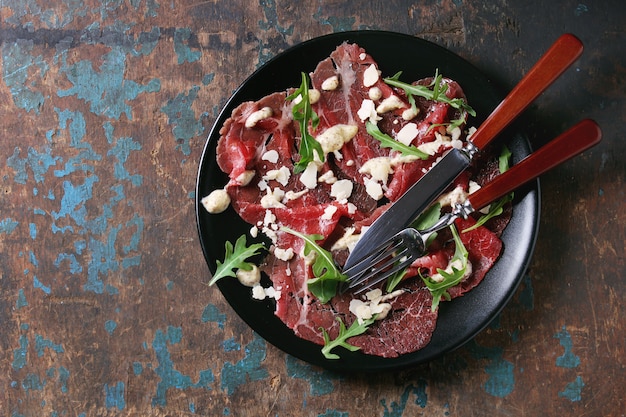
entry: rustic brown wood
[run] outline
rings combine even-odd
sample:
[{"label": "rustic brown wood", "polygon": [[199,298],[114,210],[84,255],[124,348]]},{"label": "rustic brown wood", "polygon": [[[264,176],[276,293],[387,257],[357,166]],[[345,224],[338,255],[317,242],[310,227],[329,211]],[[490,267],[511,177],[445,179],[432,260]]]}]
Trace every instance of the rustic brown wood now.
[{"label": "rustic brown wood", "polygon": [[[626,121],[624,4],[620,2],[479,2],[444,0],[369,2],[339,1],[304,2],[274,1],[118,1],[6,0],[0,8],[1,75],[0,86],[0,347],[0,414],[10,416],[104,416],[123,415],[288,416],[547,415],[622,416],[626,407],[623,391],[626,383],[624,229],[625,219],[624,188],[626,150],[621,131]],[[376,375],[338,375],[307,365],[264,342],[235,314],[215,288],[207,288],[209,272],[202,257],[194,220],[194,192],[197,166],[210,127],[233,90],[263,62],[292,45],[323,34],[354,29],[383,29],[411,34],[445,46],[474,64],[507,92],[562,33],[574,33],[585,45],[585,54],[514,123],[538,147],[584,118],[596,119],[604,132],[601,144],[542,177],[542,218],[535,253],[525,279],[501,315],[469,344],[430,363],[395,373]]]}]

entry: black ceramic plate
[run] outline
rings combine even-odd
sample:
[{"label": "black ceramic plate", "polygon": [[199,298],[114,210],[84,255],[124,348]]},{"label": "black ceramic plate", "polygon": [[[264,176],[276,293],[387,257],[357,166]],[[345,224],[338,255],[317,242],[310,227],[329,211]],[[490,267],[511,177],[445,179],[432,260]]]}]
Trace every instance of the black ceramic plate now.
[{"label": "black ceramic plate", "polygon": [[[466,61],[453,53],[432,43],[410,36],[396,33],[375,31],[357,31],[332,34],[301,43],[280,54],[265,64],[250,76],[232,96],[219,116],[208,138],[199,167],[196,192],[196,212],[199,235],[204,255],[211,271],[215,271],[217,259],[223,260],[225,240],[233,242],[241,235],[248,232],[250,228],[231,208],[219,215],[208,214],[199,202],[215,188],[222,188],[228,180],[216,164],[215,152],[220,128],[236,106],[247,100],[257,100],[270,93],[300,86],[300,71],[310,72],[338,46],[344,41],[355,42],[365,49],[377,62],[383,74],[390,76],[402,70],[404,80],[415,80],[433,75],[438,67],[440,73],[459,82],[478,116],[468,124],[476,126],[494,109],[503,97],[483,74]],[[530,186],[516,192],[512,220],[503,234],[504,250],[501,257],[479,286],[464,296],[441,304],[437,327],[429,344],[421,350],[395,358],[385,358],[340,350],[340,360],[328,360],[323,357],[319,346],[299,338],[274,315],[273,300],[257,301],[252,299],[250,289],[239,284],[237,280],[223,279],[217,284],[223,295],[237,313],[262,337],[280,349],[307,362],[337,371],[385,371],[408,367],[427,361],[459,347],[477,334],[499,313],[516,289],[526,269],[533,251],[539,222],[539,185],[537,181]],[[529,144],[523,135],[514,131],[505,139],[515,162],[529,153]]]}]

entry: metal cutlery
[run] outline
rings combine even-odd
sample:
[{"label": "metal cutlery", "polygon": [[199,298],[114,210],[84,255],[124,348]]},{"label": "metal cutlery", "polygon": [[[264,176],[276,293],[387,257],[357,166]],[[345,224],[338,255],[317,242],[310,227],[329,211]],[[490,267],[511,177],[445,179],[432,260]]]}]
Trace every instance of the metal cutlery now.
[{"label": "metal cutlery", "polygon": [[426,230],[418,231],[413,228],[407,228],[396,233],[384,243],[380,244],[360,261],[343,271],[348,277],[347,288],[358,294],[368,290],[398,272],[410,266],[413,261],[424,255],[428,238],[431,234],[448,226],[460,217],[467,218],[471,213],[484,207],[492,202],[598,143],[601,139],[601,130],[593,120],[585,119],[518,163],[469,196],[464,203],[457,203],[450,212],[441,217],[437,223]]},{"label": "metal cutlery", "polygon": [[373,223],[356,244],[345,263],[344,270],[352,267],[358,262],[368,262],[373,249],[389,239],[398,231],[410,225],[454,180],[462,172],[468,167],[474,154],[483,148],[573,63],[583,51],[583,46],[579,39],[570,34],[564,34],[558,39],[516,86],[479,127],[463,150],[452,149],[419,180],[413,185]]}]

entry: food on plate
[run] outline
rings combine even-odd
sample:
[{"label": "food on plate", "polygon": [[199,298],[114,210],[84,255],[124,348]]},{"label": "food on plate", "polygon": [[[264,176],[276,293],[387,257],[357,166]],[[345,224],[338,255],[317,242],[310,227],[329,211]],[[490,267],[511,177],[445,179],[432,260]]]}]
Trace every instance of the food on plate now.
[{"label": "food on plate", "polygon": [[[510,218],[509,198],[493,204],[487,212],[459,221],[430,240],[427,254],[390,281],[360,297],[338,290],[345,278],[340,268],[361,233],[452,147],[461,148],[474,129],[465,126],[469,115],[475,115],[458,83],[439,74],[410,83],[401,81],[402,73],[384,79],[375,60],[356,44],[342,43],[308,75],[302,74],[301,86],[238,105],[221,128],[215,155],[220,169],[228,175],[228,184],[202,199],[209,212],[219,213],[228,203],[250,227],[251,238],[264,237],[268,244],[248,244],[244,235],[234,244],[226,241],[226,253],[210,283],[228,276],[252,287],[253,299],[274,298],[276,315],[301,338],[322,345],[325,357],[336,358],[335,346],[361,350],[365,354],[393,357],[418,350],[427,345],[436,326],[439,302],[460,296],[477,286],[499,256],[503,247],[499,235]],[[508,154],[503,153],[499,159],[484,153],[463,173],[437,202],[418,219],[418,226],[426,226],[457,202],[507,168]],[[271,287],[263,287],[258,280],[259,271],[271,279]]]}]

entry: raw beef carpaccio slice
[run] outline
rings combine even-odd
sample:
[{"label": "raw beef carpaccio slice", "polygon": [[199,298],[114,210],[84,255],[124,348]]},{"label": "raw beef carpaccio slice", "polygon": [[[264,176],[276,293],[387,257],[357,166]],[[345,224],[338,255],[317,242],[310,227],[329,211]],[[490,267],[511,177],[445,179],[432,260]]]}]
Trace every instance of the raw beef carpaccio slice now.
[{"label": "raw beef carpaccio slice", "polygon": [[[320,344],[324,343],[321,327],[327,331],[331,339],[337,337],[339,329],[338,317],[349,327],[357,318],[349,311],[350,300],[355,296],[348,293],[338,295],[325,305],[321,303],[307,290],[307,280],[313,277],[311,267],[300,255],[304,246],[303,240],[284,231],[280,227],[287,227],[307,235],[323,235],[317,243],[328,249],[351,227],[357,234],[362,227],[370,225],[380,214],[423,174],[446,149],[443,145],[427,160],[416,160],[395,165],[384,190],[384,198],[377,202],[366,193],[367,173],[360,172],[364,163],[373,158],[390,156],[394,151],[384,147],[366,131],[365,122],[359,115],[363,101],[370,99],[370,88],[377,88],[382,96],[377,103],[394,94],[403,102],[403,107],[379,115],[378,127],[393,137],[408,123],[415,123],[419,132],[412,144],[416,146],[435,140],[438,125],[459,117],[458,111],[446,104],[416,97],[418,115],[407,121],[402,112],[411,106],[404,93],[392,88],[380,78],[365,87],[365,72],[376,68],[376,61],[357,45],[343,43],[310,74],[312,87],[321,92],[319,101],[311,105],[321,121],[316,129],[310,132],[314,137],[339,124],[357,126],[357,134],[336,153],[327,155],[319,171],[320,175],[331,171],[335,179],[349,179],[353,184],[353,191],[346,204],[331,198],[332,181],[320,181],[315,188],[308,189],[293,172],[294,165],[299,159],[300,128],[291,115],[293,103],[285,99],[292,91],[274,93],[255,102],[246,102],[237,107],[220,131],[221,136],[217,148],[217,160],[220,167],[230,177],[226,187],[234,208],[245,221],[268,235],[273,240],[273,248],[292,249],[295,255],[289,259],[278,259],[271,250],[262,267],[280,294],[276,302],[276,315],[301,338]],[[437,310],[432,311],[432,296],[419,277],[404,282],[402,293],[391,300],[391,311],[386,318],[375,322],[365,334],[350,339],[350,343],[361,348],[364,353],[386,357],[393,357],[418,350],[427,345],[436,326]],[[497,235],[483,226],[473,231],[460,234],[473,267],[473,274],[448,293],[452,298],[460,296],[478,284],[501,253],[501,242]],[[454,252],[454,244],[442,239],[434,243],[429,254],[412,264],[409,275],[431,275],[446,267]],[[455,81],[444,79],[448,87],[446,95],[451,98],[465,98],[462,89]],[[261,119],[252,128],[245,125],[251,114],[266,108],[271,109],[270,115]],[[461,175],[451,187],[468,189],[469,175]],[[338,82],[337,88],[324,90],[323,83],[334,76]],[[456,221],[459,231],[473,224],[473,219]],[[290,192],[298,198],[272,198],[273,194]],[[334,254],[336,260],[345,259],[346,250]],[[427,86],[433,79],[429,78],[416,82]],[[481,178],[490,178],[491,173],[482,173]]]}]

